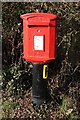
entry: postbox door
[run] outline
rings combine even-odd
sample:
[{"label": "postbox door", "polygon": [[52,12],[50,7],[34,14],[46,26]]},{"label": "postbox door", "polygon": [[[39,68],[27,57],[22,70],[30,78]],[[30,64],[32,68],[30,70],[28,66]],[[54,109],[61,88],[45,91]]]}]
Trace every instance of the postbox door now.
[{"label": "postbox door", "polygon": [[49,36],[48,32],[49,34],[48,27],[30,27],[28,30],[29,37],[29,41],[30,45],[29,43],[30,49],[29,47],[30,51],[29,49],[29,55],[35,57],[36,59],[36,57],[40,58],[44,58],[48,57],[49,53],[49,38],[48,34]]}]

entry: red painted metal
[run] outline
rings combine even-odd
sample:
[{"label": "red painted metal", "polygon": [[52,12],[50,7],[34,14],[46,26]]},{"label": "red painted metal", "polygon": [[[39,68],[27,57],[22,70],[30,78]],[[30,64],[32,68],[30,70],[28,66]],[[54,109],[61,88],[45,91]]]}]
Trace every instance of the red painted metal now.
[{"label": "red painted metal", "polygon": [[23,20],[23,46],[24,58],[29,61],[34,62],[44,62],[55,59],[56,57],[56,32],[57,28],[56,21],[58,17],[57,15],[46,13],[27,13],[29,14],[24,14],[20,16]]}]

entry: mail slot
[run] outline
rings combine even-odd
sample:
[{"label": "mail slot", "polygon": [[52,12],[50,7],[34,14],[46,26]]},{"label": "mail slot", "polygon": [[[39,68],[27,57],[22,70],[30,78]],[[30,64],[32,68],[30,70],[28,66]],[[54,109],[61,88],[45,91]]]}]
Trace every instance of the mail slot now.
[{"label": "mail slot", "polygon": [[38,105],[42,104],[45,100],[47,101],[50,97],[50,95],[47,88],[48,78],[48,61],[53,60],[55,59],[57,55],[56,52],[56,40],[57,24],[56,24],[58,16],[53,14],[45,13],[27,13],[29,14],[24,14],[20,16],[23,20],[23,50],[24,58],[32,63],[33,67],[33,72],[32,89],[32,99],[33,103],[37,104]]},{"label": "mail slot", "polygon": [[29,61],[34,62],[44,62],[52,60],[56,58],[56,32],[57,28],[56,21],[58,17],[57,15],[46,13],[28,13],[30,14],[25,14],[20,16],[23,20],[23,32],[24,36],[22,37],[24,37],[23,42],[24,58]]}]

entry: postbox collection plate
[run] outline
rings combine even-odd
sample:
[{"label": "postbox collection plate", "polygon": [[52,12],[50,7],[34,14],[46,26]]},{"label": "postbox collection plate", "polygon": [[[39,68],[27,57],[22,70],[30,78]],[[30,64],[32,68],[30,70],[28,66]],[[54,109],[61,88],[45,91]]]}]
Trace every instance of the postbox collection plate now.
[{"label": "postbox collection plate", "polygon": [[44,36],[34,36],[34,50],[44,50]]}]

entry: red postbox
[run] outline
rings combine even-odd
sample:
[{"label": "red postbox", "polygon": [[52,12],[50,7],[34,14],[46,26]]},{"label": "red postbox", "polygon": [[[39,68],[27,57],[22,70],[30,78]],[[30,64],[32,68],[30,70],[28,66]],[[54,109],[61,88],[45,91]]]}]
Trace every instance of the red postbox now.
[{"label": "red postbox", "polygon": [[20,16],[23,20],[23,48],[24,58],[29,61],[32,62],[33,66],[33,73],[32,90],[32,95],[33,103],[40,105],[44,100],[48,100],[48,99],[50,96],[48,92],[47,85],[47,80],[46,80],[48,76],[48,67],[47,62],[56,58],[56,32],[57,28],[56,21],[58,17],[57,15],[46,13],[27,13],[29,14],[24,14]]},{"label": "red postbox", "polygon": [[29,61],[34,62],[45,62],[56,58],[56,27],[57,29],[56,24],[56,20],[58,17],[57,15],[46,13],[28,13],[30,14],[25,14],[20,16],[23,20],[23,31],[24,37],[23,35],[24,39],[23,47],[24,53],[24,58]]}]

